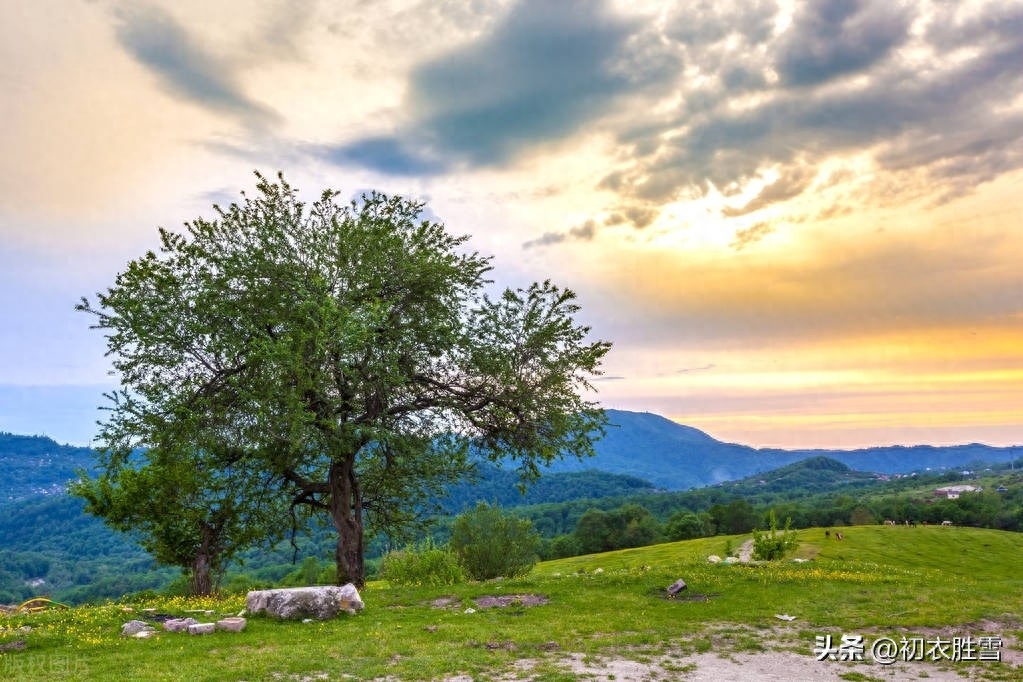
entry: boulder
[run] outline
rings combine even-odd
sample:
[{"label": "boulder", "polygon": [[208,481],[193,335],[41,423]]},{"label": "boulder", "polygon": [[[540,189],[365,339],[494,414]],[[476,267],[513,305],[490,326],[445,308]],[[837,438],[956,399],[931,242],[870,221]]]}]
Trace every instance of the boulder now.
[{"label": "boulder", "polygon": [[670,597],[673,597],[683,590],[687,587],[686,583],[683,579],[679,579],[667,588],[667,592]]},{"label": "boulder", "polygon": [[227,617],[217,621],[216,625],[217,629],[232,632],[241,632],[245,627],[247,623],[246,619],[242,617]]},{"label": "boulder", "polygon": [[198,620],[188,617],[190,618],[175,618],[165,621],[163,625],[164,629],[169,632],[182,632],[187,630],[190,625],[198,624]]},{"label": "boulder", "polygon": [[353,614],[365,607],[355,586],[349,583],[343,586],[319,586],[250,591],[246,598],[246,610],[250,613],[265,613],[281,619],[299,619],[307,617],[322,619],[332,618],[342,611]]},{"label": "boulder", "polygon": [[196,623],[188,625],[187,631],[191,635],[200,635],[211,634],[215,632],[216,627],[215,623]]},{"label": "boulder", "polygon": [[141,632],[155,632],[155,630],[149,623],[139,620],[132,620],[122,625],[121,635],[133,637],[137,635]]}]

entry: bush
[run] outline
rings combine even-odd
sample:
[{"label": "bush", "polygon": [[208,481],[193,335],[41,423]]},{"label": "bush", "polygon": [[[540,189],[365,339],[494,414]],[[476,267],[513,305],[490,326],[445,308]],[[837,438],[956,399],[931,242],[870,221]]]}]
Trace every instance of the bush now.
[{"label": "bush", "polygon": [[475,508],[457,516],[453,523],[450,545],[468,575],[475,580],[485,580],[501,576],[509,578],[527,574],[536,565],[540,539],[529,520],[503,514],[499,508],[479,502]]},{"label": "bush", "polygon": [[429,539],[421,545],[387,553],[382,560],[378,576],[393,585],[401,587],[416,586],[442,586],[456,584],[464,581],[465,576],[457,557],[450,550],[437,547]]},{"label": "bush", "polygon": [[798,542],[795,532],[790,529],[792,519],[787,519],[782,533],[778,532],[776,514],[772,509],[769,514],[769,532],[765,533],[758,530],[753,530],[753,558],[757,560],[773,560],[782,558],[797,546]]}]

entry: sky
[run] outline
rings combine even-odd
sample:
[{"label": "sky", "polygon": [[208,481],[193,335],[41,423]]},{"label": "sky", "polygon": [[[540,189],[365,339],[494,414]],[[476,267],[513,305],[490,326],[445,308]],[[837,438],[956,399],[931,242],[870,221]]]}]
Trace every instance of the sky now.
[{"label": "sky", "polygon": [[1023,1],[865,0],[612,1],[606,0],[159,0],[0,0],[0,431],[49,434],[61,442],[88,443],[105,391],[114,385],[103,337],[73,305],[110,285],[129,261],[157,245],[157,227],[176,229],[255,188],[253,171],[284,176],[311,198],[330,187],[353,197],[371,189],[422,199],[452,233],[472,235],[471,247],[494,257],[496,284],[516,287],[547,278],[578,293],[581,321],[612,346],[594,396],[604,407],[655,412],[728,441],[758,446],[847,448],[891,444],[1023,444]]}]

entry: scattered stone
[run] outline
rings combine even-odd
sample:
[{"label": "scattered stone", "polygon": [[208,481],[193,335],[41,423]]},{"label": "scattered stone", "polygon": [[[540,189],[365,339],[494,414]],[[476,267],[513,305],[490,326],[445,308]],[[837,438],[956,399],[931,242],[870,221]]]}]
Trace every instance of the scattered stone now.
[{"label": "scattered stone", "polygon": [[466,614],[472,614],[476,613],[476,610],[470,607],[465,609],[463,613]]},{"label": "scattered stone", "polygon": [[176,618],[165,621],[163,625],[164,629],[169,632],[182,632],[186,631],[190,625],[198,624],[198,621],[193,618],[190,617],[186,618]]},{"label": "scattered stone", "polygon": [[561,649],[560,645],[554,641],[549,641],[538,645],[538,649],[545,651],[555,651]]},{"label": "scattered stone", "polygon": [[796,619],[796,618],[797,617],[786,614],[776,614],[775,617],[780,620],[787,621],[792,621]]},{"label": "scattered stone", "polygon": [[190,635],[205,635],[214,633],[216,629],[216,623],[196,623],[188,626],[187,630]]},{"label": "scattered stone", "polygon": [[597,567],[593,572],[595,575],[604,573],[604,569],[600,567]]},{"label": "scattered stone", "polygon": [[139,632],[148,631],[156,632],[155,630],[151,625],[144,621],[138,620],[131,620],[123,625],[121,633],[122,636],[126,636],[135,637]]},{"label": "scattered stone", "polygon": [[436,608],[445,608],[451,606],[457,606],[461,600],[455,597],[446,596],[444,597],[440,597],[430,602],[431,607]]},{"label": "scattered stone", "polygon": [[19,650],[24,650],[27,646],[24,640],[16,640],[11,642],[0,644],[0,652],[3,652]]},{"label": "scattered stone", "polygon": [[722,561],[721,557],[717,555],[710,555],[707,559],[709,563],[716,564],[721,563]]},{"label": "scattered stone", "polygon": [[264,590],[248,592],[246,599],[246,610],[250,613],[263,613],[283,619],[300,618],[310,616],[321,620],[334,617],[342,611],[353,615],[365,607],[355,586],[350,583],[343,586],[320,586]]},{"label": "scattered stone", "polygon": [[688,587],[686,583],[683,579],[679,579],[667,588],[667,590],[669,597],[673,598],[680,592]]},{"label": "scattered stone", "polygon": [[549,600],[546,596],[534,594],[517,594],[513,595],[492,595],[479,597],[473,600],[479,608],[486,608],[516,606],[530,607],[548,604]]},{"label": "scattered stone", "polygon": [[232,632],[240,632],[245,629],[247,622],[245,618],[241,617],[228,617],[217,621],[216,625],[217,629]]},{"label": "scattered stone", "polygon": [[153,637],[157,634],[155,629],[150,629],[146,630],[142,630],[138,632],[133,635],[134,638],[143,639],[147,639]]},{"label": "scattered stone", "polygon": [[730,556],[723,559],[722,563],[726,565],[732,565],[740,562],[739,557]]}]

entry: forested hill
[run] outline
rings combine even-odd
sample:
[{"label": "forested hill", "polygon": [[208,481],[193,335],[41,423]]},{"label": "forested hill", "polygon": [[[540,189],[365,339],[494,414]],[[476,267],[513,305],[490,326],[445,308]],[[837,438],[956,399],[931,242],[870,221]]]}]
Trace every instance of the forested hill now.
[{"label": "forested hill", "polygon": [[63,493],[68,482],[74,478],[76,469],[92,467],[94,451],[90,448],[61,445],[46,436],[23,436],[0,432],[0,487],[0,503],[25,499],[39,495],[58,494]]},{"label": "forested hill", "polygon": [[[973,462],[998,463],[1023,458],[1023,446],[998,448],[977,444],[943,447],[921,446],[897,446],[850,450],[798,450],[760,449],[722,442],[697,429],[682,425],[655,414],[608,410],[610,425],[604,438],[595,444],[596,457],[584,460],[567,459],[555,463],[546,470],[550,472],[582,472],[596,470],[632,478],[603,479],[599,486],[622,485],[621,494],[649,485],[666,490],[685,490],[743,478],[761,472],[768,471],[812,457],[825,457],[839,461],[855,470],[889,474],[950,468],[969,468]],[[92,449],[61,445],[43,436],[17,436],[0,432],[0,502],[24,498],[43,493],[60,492],[73,476],[75,469],[92,466]],[[481,491],[484,499],[510,504],[515,502],[498,498],[502,495],[516,495],[511,464],[503,472],[486,469],[484,478],[487,483]],[[560,482],[581,490],[598,483],[576,475]],[[461,508],[472,492],[460,487],[454,490],[453,506]],[[529,502],[547,494],[534,492]],[[608,492],[602,489],[591,496],[598,497]]]},{"label": "forested hill", "polygon": [[896,446],[851,450],[797,450],[761,449],[721,442],[703,432],[654,414],[607,410],[610,423],[605,437],[596,444],[596,457],[585,460],[562,460],[548,468],[551,472],[593,469],[639,477],[665,490],[682,490],[739,479],[813,457],[825,457],[839,461],[855,470],[889,474],[950,468],[965,468],[975,462],[1006,462],[1023,458],[1023,446],[993,447],[977,444],[941,447],[925,446]]}]

